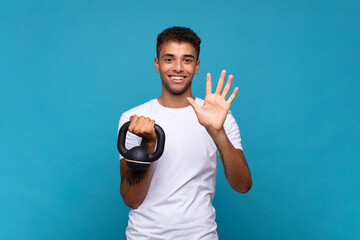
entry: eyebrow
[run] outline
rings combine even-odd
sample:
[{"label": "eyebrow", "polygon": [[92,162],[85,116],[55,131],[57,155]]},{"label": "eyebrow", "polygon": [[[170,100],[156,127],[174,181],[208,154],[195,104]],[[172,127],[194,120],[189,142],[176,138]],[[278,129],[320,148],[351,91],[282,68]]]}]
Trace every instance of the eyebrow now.
[{"label": "eyebrow", "polygon": [[186,57],[190,57],[194,59],[195,59],[195,56],[188,54],[190,55],[183,55]]},{"label": "eyebrow", "polygon": [[[165,54],[161,57],[175,57],[175,55],[173,54]],[[186,57],[190,57],[194,59],[196,59],[195,56],[194,56],[190,54],[186,54],[186,55],[183,56]]]}]

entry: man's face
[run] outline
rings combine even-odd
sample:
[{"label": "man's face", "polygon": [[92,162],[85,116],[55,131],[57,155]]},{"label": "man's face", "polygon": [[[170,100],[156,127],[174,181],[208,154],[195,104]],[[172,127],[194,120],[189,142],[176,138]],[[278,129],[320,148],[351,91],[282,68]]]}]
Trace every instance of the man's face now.
[{"label": "man's face", "polygon": [[184,42],[180,42],[170,41],[165,43],[161,46],[159,54],[159,58],[155,57],[155,65],[156,71],[160,73],[161,78],[163,86],[163,91],[166,91],[174,95],[179,95],[184,93],[191,94],[191,83],[194,75],[198,73],[200,61],[197,57],[195,49],[190,43]]}]

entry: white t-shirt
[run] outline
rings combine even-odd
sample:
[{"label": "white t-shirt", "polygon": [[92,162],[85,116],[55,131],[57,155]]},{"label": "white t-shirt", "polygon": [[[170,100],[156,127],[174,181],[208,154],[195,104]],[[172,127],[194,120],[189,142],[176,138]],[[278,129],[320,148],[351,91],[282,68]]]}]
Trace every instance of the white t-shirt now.
[{"label": "white t-shirt", "polygon": [[[205,128],[199,124],[195,113],[191,106],[183,108],[168,108],[160,105],[156,98],[148,102],[123,113],[119,122],[119,129],[134,114],[151,118],[163,128],[166,136],[164,153],[157,161],[152,163],[150,184],[148,192],[142,204],[136,209],[130,210],[128,225],[126,232],[127,239],[133,240],[152,239],[174,240],[179,239],[195,239],[210,240],[219,239],[216,230],[217,226],[215,220],[215,210],[212,204],[215,190],[215,183],[217,164],[217,147]],[[227,136],[235,148],[242,149],[239,127],[229,110],[224,126]],[[125,145],[127,149],[140,145],[141,138],[128,132]],[[204,101],[196,97],[196,102],[200,107]]]}]

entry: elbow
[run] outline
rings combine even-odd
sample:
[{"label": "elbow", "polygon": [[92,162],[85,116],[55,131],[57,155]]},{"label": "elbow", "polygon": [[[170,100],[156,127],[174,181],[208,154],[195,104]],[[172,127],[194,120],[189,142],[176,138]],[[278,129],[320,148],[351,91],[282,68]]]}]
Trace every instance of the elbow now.
[{"label": "elbow", "polygon": [[124,200],[125,205],[131,208],[132,209],[137,209],[141,204],[142,203],[138,203],[133,201],[129,201],[125,199]]},{"label": "elbow", "polygon": [[132,198],[120,190],[120,193],[123,199],[124,203],[124,204],[132,209],[137,209],[141,204],[143,202],[136,199]]},{"label": "elbow", "polygon": [[247,193],[251,188],[252,186],[252,179],[250,178],[245,181],[240,182],[242,183],[235,184],[231,186],[235,191],[243,194]]},{"label": "elbow", "polygon": [[250,182],[250,183],[243,187],[244,188],[239,189],[239,191],[237,192],[244,194],[248,192],[248,190],[249,192],[252,186],[252,182]]}]

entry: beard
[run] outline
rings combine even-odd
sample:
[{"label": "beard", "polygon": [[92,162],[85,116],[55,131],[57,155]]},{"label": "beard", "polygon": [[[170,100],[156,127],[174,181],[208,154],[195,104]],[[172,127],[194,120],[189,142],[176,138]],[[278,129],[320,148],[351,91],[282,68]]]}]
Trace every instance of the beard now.
[{"label": "beard", "polygon": [[187,91],[191,86],[192,80],[187,82],[185,86],[177,88],[171,87],[169,83],[169,82],[163,80],[163,78],[161,78],[162,83],[166,90],[169,92],[174,95],[180,95]]}]

